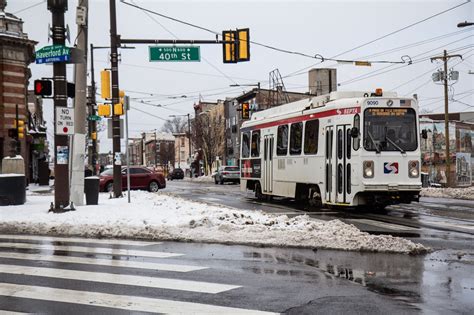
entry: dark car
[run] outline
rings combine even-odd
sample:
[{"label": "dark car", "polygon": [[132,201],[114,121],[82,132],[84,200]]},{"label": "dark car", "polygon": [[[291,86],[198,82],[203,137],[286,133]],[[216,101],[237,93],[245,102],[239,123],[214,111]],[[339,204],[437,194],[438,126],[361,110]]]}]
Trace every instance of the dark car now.
[{"label": "dark car", "polygon": [[180,168],[175,168],[168,174],[167,178],[168,180],[179,179],[183,179],[184,177],[184,171]]},{"label": "dark car", "polygon": [[215,184],[219,184],[217,183],[223,184],[226,182],[230,182],[239,183],[240,181],[240,170],[238,166],[221,166],[213,176],[214,176],[214,178]]},{"label": "dark car", "polygon": [[[130,167],[130,189],[145,189],[151,192],[155,192],[166,187],[166,182],[164,176],[160,173],[155,172],[145,167],[135,166]],[[113,169],[108,169],[100,174],[100,191],[108,192],[113,190]],[[127,172],[126,168],[122,168],[122,190],[127,190]]]}]

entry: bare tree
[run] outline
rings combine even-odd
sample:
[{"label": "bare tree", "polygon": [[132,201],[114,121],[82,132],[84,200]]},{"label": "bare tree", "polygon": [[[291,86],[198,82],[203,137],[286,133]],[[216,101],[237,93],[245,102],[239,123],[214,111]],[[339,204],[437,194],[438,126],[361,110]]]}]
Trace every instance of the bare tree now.
[{"label": "bare tree", "polygon": [[201,149],[203,154],[205,174],[207,175],[212,171],[211,169],[213,161],[215,161],[217,156],[223,157],[225,135],[224,130],[225,124],[224,119],[220,116],[215,115],[201,114],[194,121],[194,127],[193,129],[196,148]]},{"label": "bare tree", "polygon": [[185,133],[187,130],[187,120],[182,117],[173,117],[172,119],[166,120],[161,130],[165,132],[173,134],[180,133]]}]

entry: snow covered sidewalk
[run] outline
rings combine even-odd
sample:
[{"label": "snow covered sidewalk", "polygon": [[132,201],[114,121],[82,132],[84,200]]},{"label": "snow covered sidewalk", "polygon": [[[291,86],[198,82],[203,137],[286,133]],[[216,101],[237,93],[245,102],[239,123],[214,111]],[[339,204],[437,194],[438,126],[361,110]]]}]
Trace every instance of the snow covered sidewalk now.
[{"label": "snow covered sidewalk", "polygon": [[450,198],[457,199],[474,200],[474,185],[469,187],[461,188],[423,188],[421,192],[421,196],[425,197],[429,197]]},{"label": "snow covered sidewalk", "polygon": [[404,253],[425,253],[428,249],[403,238],[368,234],[338,220],[324,221],[311,219],[307,216],[299,216],[291,219],[284,215],[278,216],[267,214],[257,211],[248,211],[212,206],[202,203],[192,202],[176,197],[139,191],[133,191],[131,204],[127,204],[127,198],[109,199],[107,194],[100,194],[99,206],[83,206],[72,212],[57,214],[47,212],[53,196],[29,195],[26,205],[0,207],[0,233],[18,233],[71,236],[168,240],[275,246],[318,248],[345,250]]}]

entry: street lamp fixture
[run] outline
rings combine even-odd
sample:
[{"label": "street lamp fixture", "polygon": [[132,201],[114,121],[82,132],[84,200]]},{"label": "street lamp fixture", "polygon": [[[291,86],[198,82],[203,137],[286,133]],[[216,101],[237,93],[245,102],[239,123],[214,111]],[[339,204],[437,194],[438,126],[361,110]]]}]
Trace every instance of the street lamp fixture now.
[{"label": "street lamp fixture", "polygon": [[458,23],[457,27],[459,28],[466,27],[474,25],[474,23],[473,22],[469,22],[465,21],[466,22],[462,22]]}]

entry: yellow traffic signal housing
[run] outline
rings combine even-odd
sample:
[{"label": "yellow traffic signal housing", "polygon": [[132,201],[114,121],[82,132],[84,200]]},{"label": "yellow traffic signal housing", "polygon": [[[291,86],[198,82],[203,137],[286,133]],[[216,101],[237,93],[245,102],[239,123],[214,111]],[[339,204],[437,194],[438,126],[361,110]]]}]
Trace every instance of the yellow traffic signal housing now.
[{"label": "yellow traffic signal housing", "polygon": [[91,138],[92,140],[96,140],[97,138],[97,132],[91,132]]},{"label": "yellow traffic signal housing", "polygon": [[102,70],[104,71],[101,71],[101,97],[104,99],[110,99],[111,97],[111,86],[110,71],[106,70]]},{"label": "yellow traffic signal housing", "polygon": [[242,103],[242,119],[249,119],[250,116],[249,109],[250,108],[249,103]]},{"label": "yellow traffic signal housing", "polygon": [[119,97],[122,98],[125,96],[125,91],[123,90],[119,90]]},{"label": "yellow traffic signal housing", "polygon": [[249,28],[246,29],[239,29],[235,31],[223,31],[222,36],[224,42],[223,45],[223,63],[235,63],[250,60],[250,47]]},{"label": "yellow traffic signal housing", "polygon": [[17,131],[17,135],[18,139],[23,139],[25,136],[25,125],[23,120],[14,120],[14,127]]},{"label": "yellow traffic signal housing", "polygon": [[110,106],[109,104],[98,104],[98,108],[97,108],[99,116],[108,117],[111,115]]},{"label": "yellow traffic signal housing", "polygon": [[124,114],[123,105],[122,103],[117,103],[119,104],[114,104],[114,115],[115,115],[119,116]]}]

